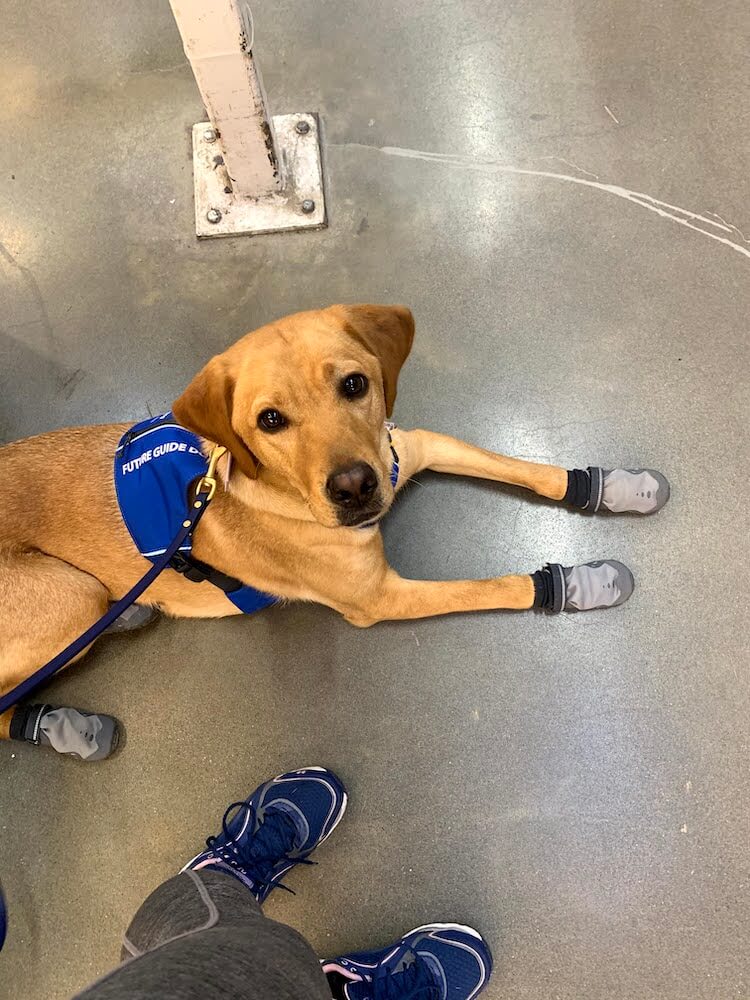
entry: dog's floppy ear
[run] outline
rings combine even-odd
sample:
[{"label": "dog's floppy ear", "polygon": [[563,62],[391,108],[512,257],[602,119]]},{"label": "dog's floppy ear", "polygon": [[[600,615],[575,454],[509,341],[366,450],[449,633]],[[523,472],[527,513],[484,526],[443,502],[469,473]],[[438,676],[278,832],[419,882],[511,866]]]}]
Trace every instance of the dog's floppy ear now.
[{"label": "dog's floppy ear", "polygon": [[411,350],[415,327],[413,315],[406,306],[355,305],[336,307],[344,311],[347,322],[348,332],[379,360],[382,372],[387,416],[391,415],[396,397],[398,375]]},{"label": "dog's floppy ear", "polygon": [[174,403],[172,411],[178,422],[198,435],[227,448],[242,471],[250,478],[256,478],[259,462],[232,425],[233,403],[236,379],[231,366],[224,356],[219,355],[211,359]]}]

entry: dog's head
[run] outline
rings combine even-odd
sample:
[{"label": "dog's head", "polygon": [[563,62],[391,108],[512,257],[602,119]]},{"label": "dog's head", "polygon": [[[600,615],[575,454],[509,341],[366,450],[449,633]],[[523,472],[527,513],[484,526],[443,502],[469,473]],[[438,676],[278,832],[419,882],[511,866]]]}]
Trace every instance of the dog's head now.
[{"label": "dog's head", "polygon": [[173,413],[181,424],[208,440],[227,447],[242,473],[255,479],[262,468],[264,478],[290,485],[303,497],[316,520],[327,526],[356,526],[376,520],[388,509],[394,496],[390,481],[391,455],[384,422],[393,410],[399,372],[411,349],[415,326],[411,312],[402,306],[336,305],[326,309],[292,315],[248,334],[222,354],[213,357],[174,404]]}]

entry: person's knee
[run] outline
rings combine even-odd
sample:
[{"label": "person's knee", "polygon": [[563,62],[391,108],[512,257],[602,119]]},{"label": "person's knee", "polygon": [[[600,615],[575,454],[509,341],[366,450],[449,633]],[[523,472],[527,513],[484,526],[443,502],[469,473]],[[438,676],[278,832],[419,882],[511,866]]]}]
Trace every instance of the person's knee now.
[{"label": "person's knee", "polygon": [[235,924],[259,918],[260,912],[258,904],[244,886],[231,876],[218,871],[187,871],[174,876],[152,892],[139,909],[124,936],[122,951],[122,959],[134,957],[159,947],[170,941],[224,924]]}]

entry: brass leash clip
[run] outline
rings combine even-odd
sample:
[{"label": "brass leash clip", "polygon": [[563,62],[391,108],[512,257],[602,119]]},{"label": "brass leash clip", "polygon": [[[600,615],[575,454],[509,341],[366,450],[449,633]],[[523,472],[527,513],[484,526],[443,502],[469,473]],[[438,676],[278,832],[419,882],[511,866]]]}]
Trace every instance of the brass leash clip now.
[{"label": "brass leash clip", "polygon": [[209,458],[208,467],[205,473],[198,483],[196,490],[196,495],[206,493],[207,495],[202,498],[204,503],[208,503],[214,496],[216,489],[216,469],[218,462],[228,450],[224,446],[216,445],[211,451]]}]

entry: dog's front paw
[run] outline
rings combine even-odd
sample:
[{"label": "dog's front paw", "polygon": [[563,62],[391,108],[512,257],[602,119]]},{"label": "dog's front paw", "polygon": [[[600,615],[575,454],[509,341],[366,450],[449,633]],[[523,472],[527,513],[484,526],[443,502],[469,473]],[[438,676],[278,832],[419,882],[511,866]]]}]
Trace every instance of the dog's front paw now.
[{"label": "dog's front paw", "polygon": [[614,560],[604,560],[568,567],[557,564],[548,564],[540,571],[532,575],[535,589],[534,607],[552,613],[564,611],[582,611],[614,607],[624,603],[632,595],[635,585],[633,574],[624,564]]},{"label": "dog's front paw", "polygon": [[596,467],[589,467],[588,471],[591,478],[591,508],[593,513],[602,508],[613,513],[632,512],[642,514],[652,514],[661,509],[670,498],[670,487],[668,481],[660,472],[649,469],[622,469],[606,470]]},{"label": "dog's front paw", "polygon": [[652,469],[620,469],[608,470],[590,466],[587,470],[575,469],[568,471],[568,485],[563,501],[591,514],[603,509],[613,513],[628,513],[651,514],[661,509],[670,498],[670,486],[664,475]]}]

